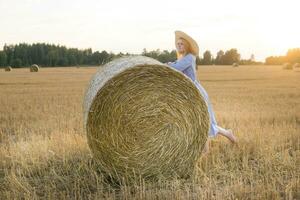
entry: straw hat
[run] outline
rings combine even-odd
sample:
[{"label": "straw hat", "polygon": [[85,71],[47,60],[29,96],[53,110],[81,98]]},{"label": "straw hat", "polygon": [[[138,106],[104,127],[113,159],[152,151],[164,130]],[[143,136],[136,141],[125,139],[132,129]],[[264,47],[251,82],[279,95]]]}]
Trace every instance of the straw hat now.
[{"label": "straw hat", "polygon": [[199,48],[197,42],[191,37],[185,33],[181,31],[175,31],[175,46],[177,46],[177,41],[181,38],[185,39],[190,45],[190,47],[191,53],[195,55],[196,56],[198,56],[199,52]]}]

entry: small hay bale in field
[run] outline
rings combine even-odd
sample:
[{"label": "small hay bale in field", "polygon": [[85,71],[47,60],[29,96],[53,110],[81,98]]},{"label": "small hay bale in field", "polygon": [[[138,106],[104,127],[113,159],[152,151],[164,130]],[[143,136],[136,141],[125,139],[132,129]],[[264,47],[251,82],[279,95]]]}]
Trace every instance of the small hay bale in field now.
[{"label": "small hay bale in field", "polygon": [[92,78],[86,91],[83,105],[84,115],[84,124],[87,134],[88,144],[101,170],[115,179],[124,178],[129,181],[140,176],[146,179],[151,179],[161,177],[167,178],[176,177],[188,177],[193,174],[196,163],[200,156],[208,135],[209,125],[209,118],[206,104],[199,91],[190,79],[180,72],[151,58],[143,56],[130,56],[114,60],[101,67]]},{"label": "small hay bale in field", "polygon": [[39,66],[35,64],[33,64],[30,68],[30,72],[38,72],[39,70]]},{"label": "small hay bale in field", "polygon": [[292,64],[288,63],[284,63],[283,68],[284,69],[290,70],[294,68],[293,67]]},{"label": "small hay bale in field", "polygon": [[294,63],[293,68],[300,68],[300,64],[298,63]]},{"label": "small hay bale in field", "polygon": [[235,67],[239,67],[238,63],[233,63],[232,66]]},{"label": "small hay bale in field", "polygon": [[8,66],[6,67],[5,68],[6,73],[7,72],[12,71],[12,67]]},{"label": "small hay bale in field", "polygon": [[293,69],[295,72],[299,72],[300,70],[300,64],[298,63],[294,63],[293,68]]}]

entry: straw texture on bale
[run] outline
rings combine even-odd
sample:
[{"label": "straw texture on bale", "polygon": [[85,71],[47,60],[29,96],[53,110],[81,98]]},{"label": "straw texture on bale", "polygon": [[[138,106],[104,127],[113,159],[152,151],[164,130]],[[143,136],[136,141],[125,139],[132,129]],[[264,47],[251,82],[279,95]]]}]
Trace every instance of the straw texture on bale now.
[{"label": "straw texture on bale", "polygon": [[151,58],[143,56],[130,56],[117,59],[101,67],[92,78],[86,91],[83,105],[84,115],[84,122],[89,146],[101,170],[115,179],[124,178],[128,180],[134,179],[140,176],[146,179],[179,177],[189,177],[194,172],[196,163],[201,155],[202,150],[207,139],[209,127],[209,120],[207,106],[199,91],[190,79],[180,72]]},{"label": "straw texture on bale", "polygon": [[283,68],[284,69],[290,70],[293,69],[293,65],[289,63],[284,63]]},{"label": "straw texture on bale", "polygon": [[5,71],[8,71],[6,72],[11,71],[12,71],[12,67],[8,66],[9,67],[5,67]]},{"label": "straw texture on bale", "polygon": [[39,70],[39,66],[35,64],[33,64],[30,68],[30,72],[38,72]]}]

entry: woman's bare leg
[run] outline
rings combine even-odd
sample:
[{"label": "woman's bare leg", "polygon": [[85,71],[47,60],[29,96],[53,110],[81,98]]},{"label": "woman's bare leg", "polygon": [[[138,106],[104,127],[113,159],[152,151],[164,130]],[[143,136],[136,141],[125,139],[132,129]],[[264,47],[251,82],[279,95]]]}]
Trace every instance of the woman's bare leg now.
[{"label": "woman's bare leg", "polygon": [[204,155],[204,156],[208,154],[209,150],[209,139],[207,139],[207,140],[202,151],[202,155]]},{"label": "woman's bare leg", "polygon": [[218,134],[219,134],[226,137],[228,139],[233,143],[237,143],[237,139],[234,135],[231,129],[229,129],[227,130],[222,128],[218,126],[219,131]]}]

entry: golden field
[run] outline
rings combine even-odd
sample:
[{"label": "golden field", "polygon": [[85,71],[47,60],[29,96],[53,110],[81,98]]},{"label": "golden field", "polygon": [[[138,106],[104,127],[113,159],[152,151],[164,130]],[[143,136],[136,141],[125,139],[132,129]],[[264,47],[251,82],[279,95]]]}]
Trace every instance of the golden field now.
[{"label": "golden field", "polygon": [[163,181],[156,183],[147,183],[141,181],[133,185],[113,185],[102,176],[93,160],[88,147],[83,127],[82,103],[84,92],[91,77],[97,71],[96,67],[41,68],[38,73],[30,73],[28,69],[14,69],[10,72],[0,71],[0,199],[156,199],[300,199],[300,71],[290,70],[283,70],[281,66],[241,66],[237,68],[230,66],[199,66],[198,78],[209,94],[219,125],[225,128],[231,128],[237,136],[239,141],[238,147],[233,145],[223,137],[219,136],[212,141],[209,154],[200,160],[198,166],[198,175],[191,180],[177,180]]}]

